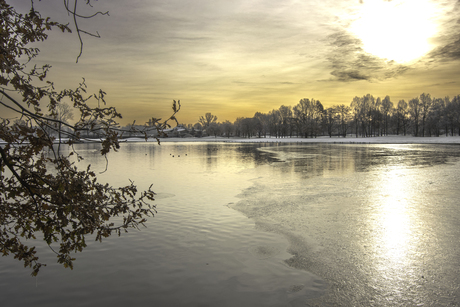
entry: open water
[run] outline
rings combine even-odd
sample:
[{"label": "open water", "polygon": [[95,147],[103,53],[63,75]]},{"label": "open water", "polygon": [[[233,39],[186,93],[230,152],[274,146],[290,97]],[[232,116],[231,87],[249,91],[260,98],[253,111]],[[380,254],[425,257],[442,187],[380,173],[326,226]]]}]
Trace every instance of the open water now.
[{"label": "open water", "polygon": [[[189,143],[125,143],[118,154],[110,154],[108,171],[99,176],[100,180],[118,186],[127,185],[131,178],[142,190],[153,183],[158,213],[140,231],[132,230],[120,237],[114,236],[100,242],[91,242],[83,252],[75,255],[74,270],[65,269],[57,264],[52,252],[40,242],[41,260],[48,264],[35,279],[15,258],[3,257],[0,261],[0,306],[316,306],[460,306],[460,189],[460,151],[458,146],[432,145],[376,145]],[[94,171],[103,171],[106,165],[95,144],[78,144],[77,149],[85,158],[81,165],[91,164]]]}]

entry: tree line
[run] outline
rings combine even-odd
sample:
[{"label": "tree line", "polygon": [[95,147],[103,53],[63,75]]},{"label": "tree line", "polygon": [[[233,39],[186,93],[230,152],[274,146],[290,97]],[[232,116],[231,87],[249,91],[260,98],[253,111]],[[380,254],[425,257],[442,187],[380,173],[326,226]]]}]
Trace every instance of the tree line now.
[{"label": "tree line", "polygon": [[209,135],[231,137],[274,137],[278,138],[295,137],[313,138],[319,136],[330,136],[345,137],[349,136],[364,137],[395,135],[430,136],[451,135],[460,135],[460,95],[453,97],[436,98],[424,93],[408,101],[400,100],[395,104],[388,95],[382,98],[368,94],[361,97],[355,96],[349,105],[340,104],[325,108],[319,100],[303,98],[294,107],[283,105],[266,113],[256,112],[253,117],[239,117],[233,123],[229,121],[217,122],[217,116],[209,112],[200,117],[197,123],[185,125],[193,136]]}]

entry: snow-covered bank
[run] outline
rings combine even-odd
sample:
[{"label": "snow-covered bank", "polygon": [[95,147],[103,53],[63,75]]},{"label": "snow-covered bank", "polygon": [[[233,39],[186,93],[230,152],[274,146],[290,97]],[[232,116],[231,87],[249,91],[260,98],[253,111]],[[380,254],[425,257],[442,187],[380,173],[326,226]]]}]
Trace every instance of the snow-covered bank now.
[{"label": "snow-covered bank", "polygon": [[[159,140],[162,142],[221,142],[244,143],[324,143],[347,144],[460,144],[460,136],[423,137],[403,136],[389,136],[360,138],[352,137],[343,138],[341,137],[331,137],[323,136],[325,137],[309,138],[295,138],[297,137],[289,138],[240,138],[211,137],[195,138],[163,138]],[[132,139],[128,139],[128,141],[135,141]],[[134,140],[143,141],[139,139]]]},{"label": "snow-covered bank", "polygon": [[[403,136],[390,136],[358,138],[354,137],[349,137],[345,138],[341,137],[332,137],[322,136],[315,138],[299,138],[295,137],[289,138],[254,138],[237,138],[233,137],[229,138],[223,137],[212,137],[190,138],[161,138],[159,143],[174,142],[213,142],[236,143],[322,143],[345,144],[445,144],[460,145],[460,136],[423,137]],[[145,138],[127,138],[125,139],[121,139],[121,142],[145,142]],[[101,139],[83,139],[82,143],[101,142]],[[155,138],[151,138],[146,142],[157,142]],[[0,144],[5,144],[4,140],[0,140]],[[68,141],[63,139],[63,142]]]}]

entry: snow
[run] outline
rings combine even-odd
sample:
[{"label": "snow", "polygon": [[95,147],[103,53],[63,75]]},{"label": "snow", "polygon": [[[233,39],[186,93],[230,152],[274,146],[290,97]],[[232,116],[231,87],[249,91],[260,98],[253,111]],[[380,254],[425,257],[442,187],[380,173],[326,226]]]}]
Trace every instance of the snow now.
[{"label": "snow", "polygon": [[[161,138],[159,142],[215,142],[238,143],[324,143],[347,144],[460,144],[460,136],[423,137],[403,136],[394,136],[368,137],[365,138],[361,137],[349,137],[345,138],[341,137],[331,137],[323,136],[315,138],[299,138],[295,137],[291,138],[269,138],[271,137],[263,138],[237,138],[213,137],[191,138]],[[134,141],[133,138],[127,141]],[[144,140],[136,139],[138,141],[142,141]],[[156,141],[153,138],[152,141]]]},{"label": "snow", "polygon": [[[323,136],[315,138],[299,138],[295,137],[289,138],[277,138],[273,137],[259,138],[240,138],[232,137],[228,138],[224,137],[207,137],[195,138],[197,137],[185,138],[174,137],[168,138],[160,138],[160,143],[173,142],[212,142],[235,143],[322,143],[345,144],[445,144],[460,145],[460,136],[419,137],[407,136],[395,136],[367,137],[345,137],[333,137]],[[145,138],[127,138],[120,141],[122,142],[145,142]],[[83,142],[100,142],[102,139],[93,139],[95,140],[84,139]],[[153,138],[149,138],[147,142],[158,142]],[[4,144],[4,140],[0,140],[0,144]],[[62,141],[68,141],[63,139],[62,139]]]}]

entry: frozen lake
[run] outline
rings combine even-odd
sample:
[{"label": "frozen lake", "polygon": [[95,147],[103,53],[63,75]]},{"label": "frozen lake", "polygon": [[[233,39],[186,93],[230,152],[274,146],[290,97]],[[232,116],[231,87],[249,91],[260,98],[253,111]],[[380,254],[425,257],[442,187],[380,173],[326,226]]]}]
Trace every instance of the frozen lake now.
[{"label": "frozen lake", "polygon": [[[152,183],[157,196],[156,204],[158,212],[140,232],[133,230],[119,237],[113,236],[100,243],[88,241],[88,248],[76,255],[73,272],[57,264],[51,251],[44,247],[41,259],[49,265],[42,269],[37,278],[29,277],[30,271],[9,256],[0,260],[0,294],[3,306],[127,306],[293,306],[455,306],[460,304],[460,211],[460,147],[456,145],[401,145],[233,143],[164,143],[160,146],[153,143],[124,143],[119,153],[109,155],[109,170],[100,176],[100,180],[119,186],[127,184],[129,178],[144,190]],[[97,145],[79,144],[77,149],[96,171],[104,171],[105,161],[97,152]]]}]

